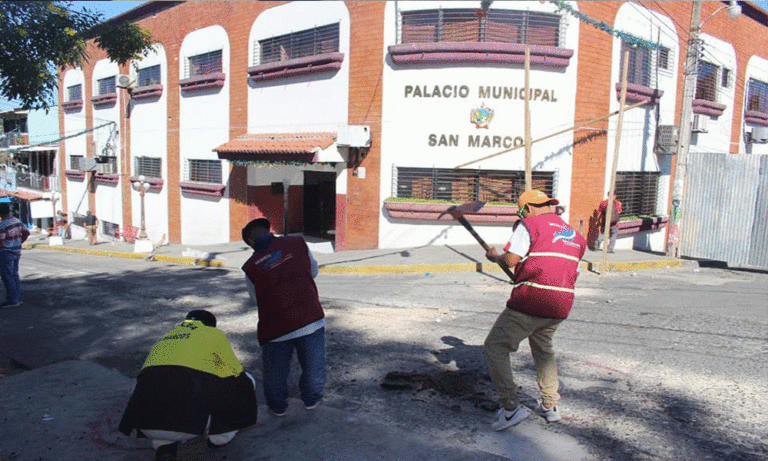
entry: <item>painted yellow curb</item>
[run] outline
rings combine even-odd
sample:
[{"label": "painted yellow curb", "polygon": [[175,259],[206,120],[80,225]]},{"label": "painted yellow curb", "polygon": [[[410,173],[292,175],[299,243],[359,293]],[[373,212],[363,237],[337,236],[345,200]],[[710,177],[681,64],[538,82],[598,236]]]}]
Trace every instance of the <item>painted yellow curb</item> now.
[{"label": "painted yellow curb", "polygon": [[[147,259],[149,255],[142,253],[127,252],[100,250],[83,248],[76,248],[61,246],[54,246],[42,244],[26,244],[22,247],[29,249],[41,249],[103,256],[116,257],[130,259]],[[165,262],[212,267],[224,267],[224,261],[215,259],[211,260],[187,257],[180,257],[160,255],[156,255],[153,260]]]}]

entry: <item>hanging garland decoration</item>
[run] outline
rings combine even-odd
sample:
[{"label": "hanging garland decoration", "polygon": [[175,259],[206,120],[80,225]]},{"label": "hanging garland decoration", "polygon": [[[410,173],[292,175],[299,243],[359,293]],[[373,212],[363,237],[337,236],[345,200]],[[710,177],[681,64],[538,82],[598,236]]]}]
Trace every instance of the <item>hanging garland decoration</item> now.
[{"label": "hanging garland decoration", "polygon": [[599,22],[583,13],[577,10],[574,10],[572,6],[564,1],[560,0],[549,0],[558,7],[558,12],[565,11],[581,21],[591,25],[610,34],[628,42],[634,45],[640,46],[647,49],[658,49],[661,45],[640,38],[622,31],[616,30],[603,21]]},{"label": "hanging garland decoration", "polygon": [[302,168],[310,166],[311,164],[305,162],[291,161],[268,161],[246,160],[227,160],[232,164],[238,166],[252,166],[262,168],[277,168],[287,166],[293,166]]}]

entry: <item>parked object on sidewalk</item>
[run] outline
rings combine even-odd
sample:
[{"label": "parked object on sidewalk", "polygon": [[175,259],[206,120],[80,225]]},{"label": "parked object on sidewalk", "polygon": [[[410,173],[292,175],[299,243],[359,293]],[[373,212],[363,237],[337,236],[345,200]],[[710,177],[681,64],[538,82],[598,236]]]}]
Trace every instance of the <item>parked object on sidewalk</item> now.
[{"label": "parked object on sidewalk", "polygon": [[152,348],[137,378],[136,386],[119,425],[121,433],[129,435],[136,429],[138,437],[150,437],[157,452],[157,459],[175,459],[175,452],[178,442],[204,436],[212,443],[219,446],[230,442],[239,430],[256,423],[257,405],[254,378],[244,371],[224,333],[216,328],[216,317],[205,309],[190,311],[183,322],[160,338]]},{"label": "parked object on sidewalk", "polygon": [[242,266],[249,292],[259,312],[257,331],[259,342],[262,348],[263,382],[267,405],[274,414],[284,414],[287,408],[288,387],[287,380],[294,348],[302,370],[302,375],[299,382],[301,398],[307,409],[314,409],[323,398],[326,372],[324,314],[314,280],[318,272],[317,263],[303,238],[298,236],[275,237],[270,231],[270,222],[265,218],[258,218],[248,223],[242,230],[243,241],[254,249],[253,256]]},{"label": "parked object on sidewalk", "polygon": [[6,293],[6,301],[0,305],[3,308],[18,307],[22,301],[21,281],[19,275],[19,264],[22,248],[22,244],[26,241],[30,234],[28,228],[18,219],[11,215],[11,209],[8,203],[0,203],[0,245],[0,275],[4,284]]},{"label": "parked object on sidewalk", "polygon": [[485,353],[490,377],[500,396],[500,403],[507,414],[500,416],[493,427],[496,431],[510,426],[509,422],[521,417],[512,416],[520,409],[519,389],[514,380],[509,355],[517,350],[521,341],[528,338],[537,371],[537,381],[545,414],[554,415],[557,411],[555,406],[560,399],[557,367],[552,341],[555,332],[562,321],[567,318],[573,303],[580,261],[586,250],[586,240],[552,211],[552,207],[560,203],[539,190],[527,190],[520,196],[519,203],[522,219],[515,224],[513,233],[501,256],[492,248],[485,254],[488,259],[503,266],[514,267],[513,288],[504,310],[499,316],[485,340]]}]

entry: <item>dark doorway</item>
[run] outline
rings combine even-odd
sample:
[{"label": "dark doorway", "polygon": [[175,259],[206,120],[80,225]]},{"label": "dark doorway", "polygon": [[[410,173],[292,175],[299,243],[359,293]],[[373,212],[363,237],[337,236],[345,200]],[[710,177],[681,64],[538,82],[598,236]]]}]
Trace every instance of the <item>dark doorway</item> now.
[{"label": "dark doorway", "polygon": [[305,235],[326,239],[333,239],[335,234],[335,205],[336,197],[335,188],[336,174],[332,172],[326,172],[304,171],[304,211],[303,230]]}]

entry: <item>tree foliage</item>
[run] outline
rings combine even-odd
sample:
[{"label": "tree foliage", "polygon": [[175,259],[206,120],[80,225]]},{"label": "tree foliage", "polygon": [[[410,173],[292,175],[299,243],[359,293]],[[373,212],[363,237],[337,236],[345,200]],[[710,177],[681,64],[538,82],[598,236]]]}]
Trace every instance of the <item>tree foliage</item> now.
[{"label": "tree foliage", "polygon": [[19,101],[24,109],[47,109],[56,103],[52,98],[57,85],[57,68],[82,66],[88,59],[86,41],[93,37],[97,46],[105,51],[112,60],[120,64],[129,60],[146,56],[155,42],[149,32],[132,23],[125,23],[114,25],[102,24],[102,14],[86,9],[76,12],[72,7],[72,2],[62,1],[0,1],[0,97]]}]

